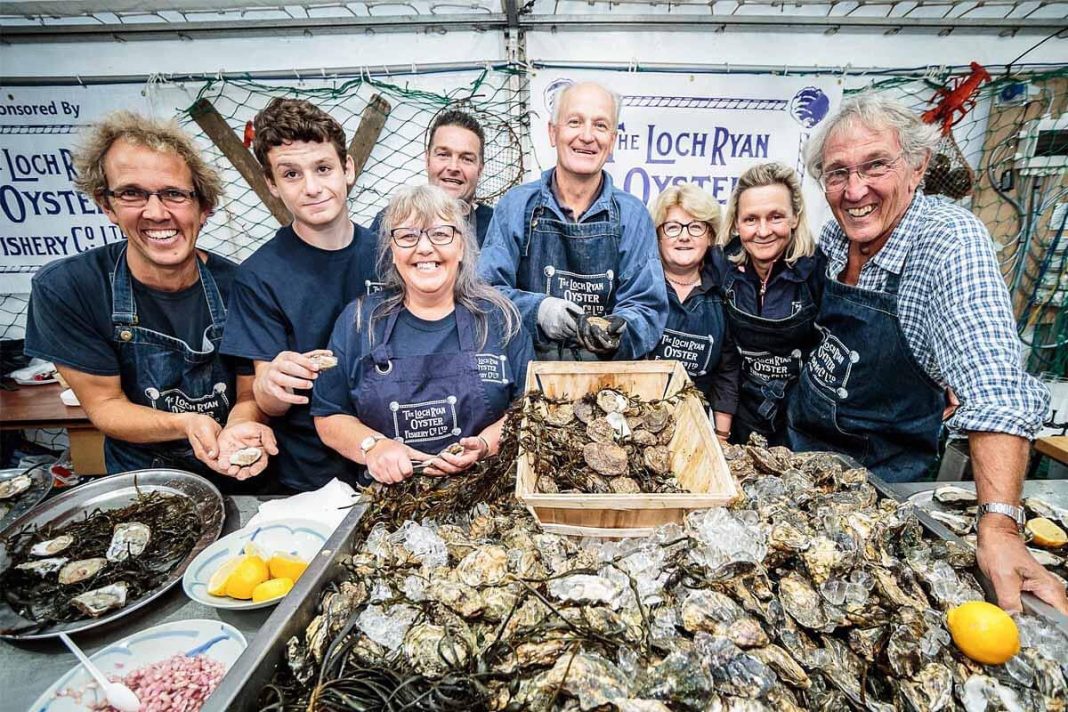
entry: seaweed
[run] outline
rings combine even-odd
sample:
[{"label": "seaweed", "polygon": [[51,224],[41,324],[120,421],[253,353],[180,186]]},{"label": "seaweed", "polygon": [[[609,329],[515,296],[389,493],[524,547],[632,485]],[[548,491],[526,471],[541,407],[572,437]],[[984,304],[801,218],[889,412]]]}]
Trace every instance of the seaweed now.
[{"label": "seaweed", "polygon": [[[98,508],[85,514],[83,518],[60,526],[29,527],[6,538],[11,565],[0,575],[0,589],[4,600],[14,611],[35,624],[15,630],[4,630],[4,634],[17,634],[37,631],[55,624],[83,619],[86,615],[69,604],[72,598],[87,591],[123,581],[128,585],[128,601],[135,601],[159,586],[173,569],[187,556],[201,536],[202,526],[193,502],[185,497],[151,491],[139,492],[134,502],[122,508],[102,510]],[[32,545],[66,534],[75,540],[61,555],[72,561],[105,556],[117,523],[137,521],[150,527],[152,534],[147,548],[138,556],[131,556],[120,562],[111,561],[96,575],[78,583],[60,584],[55,573],[44,576],[15,568],[20,564],[40,559],[29,554]]]}]

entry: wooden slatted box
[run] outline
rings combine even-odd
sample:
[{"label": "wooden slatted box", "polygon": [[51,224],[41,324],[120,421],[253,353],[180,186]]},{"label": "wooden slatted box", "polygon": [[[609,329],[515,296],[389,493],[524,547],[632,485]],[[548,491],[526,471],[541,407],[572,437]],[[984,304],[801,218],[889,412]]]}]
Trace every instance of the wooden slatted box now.
[{"label": "wooden slatted box", "polygon": [[[737,497],[739,488],[728,467],[705,409],[696,397],[688,396],[675,408],[676,428],[670,444],[672,470],[680,484],[692,493],[682,494],[551,494],[535,492],[535,475],[529,454],[521,450],[518,459],[516,494],[546,531],[566,535],[616,537],[649,535],[659,525],[682,522],[689,511],[731,504]],[[668,398],[681,390],[691,381],[679,362],[662,360],[627,362],[532,362],[527,370],[526,391],[540,390],[549,398],[576,399],[608,387],[649,400]]]}]

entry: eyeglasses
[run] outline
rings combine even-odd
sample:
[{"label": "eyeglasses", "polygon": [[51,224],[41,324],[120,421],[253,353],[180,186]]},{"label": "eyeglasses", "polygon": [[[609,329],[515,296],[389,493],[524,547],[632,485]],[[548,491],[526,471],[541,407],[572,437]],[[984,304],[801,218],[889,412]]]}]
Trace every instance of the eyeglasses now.
[{"label": "eyeglasses", "polygon": [[709,226],[707,222],[696,221],[683,224],[675,221],[669,221],[661,224],[660,227],[665,237],[672,239],[676,239],[682,235],[684,229],[691,237],[701,237],[706,235],[709,230]]},{"label": "eyeglasses", "polygon": [[398,247],[405,248],[413,248],[418,244],[422,236],[426,235],[432,245],[443,246],[450,244],[454,239],[458,231],[457,227],[450,225],[440,225],[421,230],[403,227],[390,230],[390,236]]},{"label": "eyeglasses", "polygon": [[193,190],[188,191],[175,188],[169,188],[158,191],[149,191],[138,188],[129,187],[120,189],[116,191],[106,189],[103,194],[112,198],[121,205],[128,207],[142,207],[147,204],[151,196],[157,196],[166,206],[179,207],[189,204],[197,195],[197,191]]},{"label": "eyeglasses", "polygon": [[895,165],[904,155],[899,153],[895,158],[879,158],[849,167],[839,168],[825,172],[818,180],[825,193],[835,193],[843,191],[848,184],[850,175],[855,172],[860,180],[865,182],[881,178],[889,174]]}]

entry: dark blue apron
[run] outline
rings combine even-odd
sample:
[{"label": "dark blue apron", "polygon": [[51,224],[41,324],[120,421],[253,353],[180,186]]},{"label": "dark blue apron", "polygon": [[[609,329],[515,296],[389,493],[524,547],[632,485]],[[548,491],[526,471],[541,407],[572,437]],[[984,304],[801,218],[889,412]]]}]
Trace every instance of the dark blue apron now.
[{"label": "dark blue apron", "polygon": [[386,436],[432,455],[465,437],[476,436],[504,412],[492,409],[479,369],[474,319],[466,308],[456,304],[455,312],[460,348],[458,353],[395,357],[390,341],[400,310],[388,315],[382,340],[362,359],[360,383],[353,394],[361,422]]},{"label": "dark blue apron", "polygon": [[[202,344],[195,348],[174,337],[140,326],[134,299],[132,281],[124,249],[118,257],[112,277],[113,314],[113,340],[118,350],[122,391],[132,403],[171,413],[197,412],[208,415],[224,425],[234,399],[236,378],[233,371],[224,367],[218,350],[222,340],[226,316],[225,304],[213,277],[198,257],[196,263],[212,322],[204,332]],[[142,445],[106,438],[104,451],[107,471],[111,473],[154,467],[171,467],[205,474],[215,480],[216,476],[196,458],[187,440]]]},{"label": "dark blue apron", "polygon": [[[617,207],[614,200],[608,200],[607,219],[580,223],[560,220],[541,197],[533,209],[516,276],[517,289],[566,299],[583,307],[587,314],[602,316],[612,313],[615,304],[615,288],[619,272],[621,229]],[[535,338],[536,357],[540,360],[599,360],[597,356],[579,347],[577,342],[542,344]]]},{"label": "dark blue apron", "polygon": [[701,284],[702,292],[689,294],[684,302],[680,302],[672,286],[667,284],[669,310],[666,326],[658,344],[648,358],[655,360],[677,360],[683,365],[690,377],[712,404],[714,398],[711,392],[712,376],[720,362],[726,326],[726,321],[723,304],[713,285]]},{"label": "dark blue apron", "polygon": [[832,450],[852,456],[878,476],[890,482],[913,481],[922,478],[936,458],[945,390],[928,376],[910,351],[897,316],[899,275],[890,274],[887,279],[885,292],[865,290],[828,278],[816,323],[823,340],[809,355],[788,409],[788,438],[792,450]]},{"label": "dark blue apron", "polygon": [[786,444],[786,412],[783,406],[786,396],[799,377],[804,360],[815,345],[818,333],[814,327],[818,309],[807,283],[802,282],[798,300],[792,303],[791,316],[779,319],[769,319],[750,314],[738,308],[735,301],[734,284],[742,276],[735,270],[729,270],[724,285],[726,313],[741,359],[742,376],[738,407],[732,422],[732,442],[745,444],[753,432],[763,435],[772,446]]}]

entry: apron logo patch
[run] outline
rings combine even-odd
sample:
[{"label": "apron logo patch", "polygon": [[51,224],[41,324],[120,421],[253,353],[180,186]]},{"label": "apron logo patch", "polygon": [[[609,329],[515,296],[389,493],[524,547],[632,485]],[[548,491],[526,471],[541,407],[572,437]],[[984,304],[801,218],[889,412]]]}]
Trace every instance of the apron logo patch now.
[{"label": "apron logo patch", "polygon": [[802,356],[801,351],[796,349],[788,356],[784,356],[773,354],[763,351],[749,351],[738,349],[743,361],[743,370],[750,375],[764,381],[779,380],[784,381],[793,379],[801,371]]},{"label": "apron logo patch", "polygon": [[710,335],[697,335],[665,328],[660,343],[653,360],[676,360],[681,362],[690,376],[704,376],[708,371],[714,338]]},{"label": "apron logo patch", "polygon": [[810,356],[808,364],[810,374],[817,385],[829,391],[840,399],[848,398],[848,384],[853,366],[860,361],[860,354],[850,349],[840,340],[828,331],[817,325],[823,335],[823,340]]},{"label": "apron logo patch", "polygon": [[484,382],[503,384],[509,383],[506,367],[507,357],[504,355],[498,355],[489,353],[475,354],[476,363],[480,379]]},{"label": "apron logo patch", "polygon": [[451,395],[443,399],[407,404],[403,404],[393,401],[389,406],[392,413],[395,438],[407,443],[431,441],[458,435],[462,432],[457,422],[456,397]]},{"label": "apron logo patch", "polygon": [[604,315],[607,311],[614,282],[614,273],[611,269],[599,274],[584,274],[559,270],[551,265],[544,267],[546,278],[546,295],[565,299],[581,306],[589,315]]},{"label": "apron logo patch", "polygon": [[152,407],[157,410],[174,413],[199,413],[209,415],[221,422],[220,415],[229,410],[229,403],[226,393],[227,387],[225,383],[215,383],[211,393],[200,397],[191,397],[178,388],[161,391],[153,387],[146,388],[144,392]]},{"label": "apron logo patch", "polygon": [[371,280],[365,280],[365,288],[366,294],[371,295],[382,291],[385,287],[385,283]]}]

